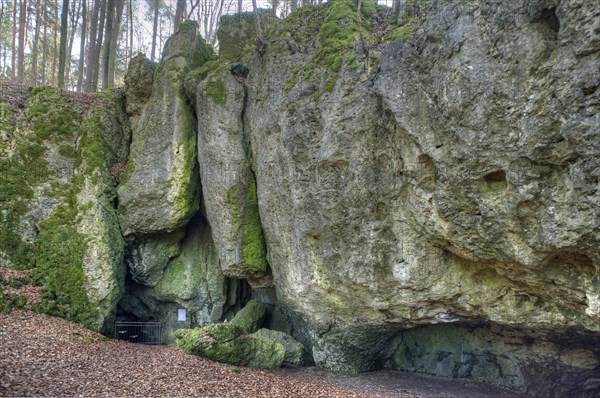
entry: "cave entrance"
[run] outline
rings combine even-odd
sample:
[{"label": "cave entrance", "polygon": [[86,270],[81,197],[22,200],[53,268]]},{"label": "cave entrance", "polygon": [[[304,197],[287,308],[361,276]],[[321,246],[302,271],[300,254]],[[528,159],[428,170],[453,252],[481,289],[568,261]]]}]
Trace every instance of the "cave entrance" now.
[{"label": "cave entrance", "polygon": [[114,339],[125,340],[130,342],[151,345],[157,345],[161,344],[162,331],[163,327],[162,323],[158,322],[129,322],[119,321],[114,323],[113,334]]}]

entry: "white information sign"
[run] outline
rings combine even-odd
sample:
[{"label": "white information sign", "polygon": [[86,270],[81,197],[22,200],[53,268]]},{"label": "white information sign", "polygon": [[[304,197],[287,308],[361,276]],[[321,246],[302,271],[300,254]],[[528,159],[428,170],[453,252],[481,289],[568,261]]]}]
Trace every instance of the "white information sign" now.
[{"label": "white information sign", "polygon": [[178,311],[178,321],[186,321],[186,309],[184,308],[179,308]]}]

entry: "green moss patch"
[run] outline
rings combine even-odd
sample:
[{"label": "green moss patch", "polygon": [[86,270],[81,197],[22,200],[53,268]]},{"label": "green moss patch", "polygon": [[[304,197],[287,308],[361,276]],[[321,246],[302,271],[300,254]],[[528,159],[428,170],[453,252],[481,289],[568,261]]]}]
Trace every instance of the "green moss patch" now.
[{"label": "green moss patch", "polygon": [[265,245],[260,219],[256,189],[256,183],[254,175],[250,172],[249,182],[245,201],[243,217],[241,228],[242,230],[242,262],[248,268],[259,273],[266,272]]},{"label": "green moss patch", "polygon": [[227,93],[225,85],[222,79],[216,79],[215,80],[211,80],[206,83],[206,93],[208,97],[212,99],[215,104],[221,105],[225,105],[227,100]]},{"label": "green moss patch", "polygon": [[[11,115],[15,133],[12,152],[7,157],[0,157],[0,207],[7,210],[1,213],[2,227],[0,231],[0,254],[15,268],[33,268],[32,279],[42,287],[42,300],[37,309],[43,312],[81,323],[91,328],[96,328],[99,314],[96,304],[90,302],[87,292],[87,282],[83,269],[83,260],[88,244],[88,238],[78,231],[82,215],[92,207],[93,201],[83,205],[78,203],[77,196],[80,192],[86,179],[91,177],[91,182],[100,188],[97,200],[107,211],[113,211],[110,201],[114,195],[114,182],[110,177],[109,164],[116,156],[104,138],[106,131],[101,119],[109,104],[100,99],[92,101],[94,109],[86,111],[87,105],[75,101],[53,88],[41,87],[33,90],[32,95],[25,104],[24,118]],[[55,203],[49,216],[37,223],[37,240],[31,242],[21,241],[23,218],[38,206],[36,195]],[[65,164],[76,170],[72,175],[65,174],[63,169],[56,172],[49,167],[50,161],[55,166]]]},{"label": "green moss patch", "polygon": [[6,314],[10,313],[14,309],[20,309],[24,308],[27,302],[27,298],[14,293],[6,294],[4,291],[2,286],[0,284],[0,314]]},{"label": "green moss patch", "polygon": [[77,216],[77,208],[71,197],[69,201],[63,205],[48,219],[39,224],[40,232],[38,238],[38,251],[36,261],[36,267],[33,273],[34,281],[43,286],[42,293],[42,301],[39,305],[39,311],[80,323],[93,330],[98,315],[96,307],[90,303],[85,289],[86,279],[83,273],[83,266],[82,262],[86,247],[85,237],[79,234],[73,222]]}]

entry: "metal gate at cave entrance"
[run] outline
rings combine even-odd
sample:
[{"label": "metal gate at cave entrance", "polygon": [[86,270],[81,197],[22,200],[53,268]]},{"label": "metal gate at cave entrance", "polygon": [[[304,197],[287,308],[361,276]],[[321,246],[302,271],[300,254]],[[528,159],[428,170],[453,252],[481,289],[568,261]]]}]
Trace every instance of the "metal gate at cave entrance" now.
[{"label": "metal gate at cave entrance", "polygon": [[123,322],[119,321],[114,323],[114,338],[120,340],[125,340],[130,342],[151,345],[157,345],[161,344],[162,328],[162,323],[158,322]]}]

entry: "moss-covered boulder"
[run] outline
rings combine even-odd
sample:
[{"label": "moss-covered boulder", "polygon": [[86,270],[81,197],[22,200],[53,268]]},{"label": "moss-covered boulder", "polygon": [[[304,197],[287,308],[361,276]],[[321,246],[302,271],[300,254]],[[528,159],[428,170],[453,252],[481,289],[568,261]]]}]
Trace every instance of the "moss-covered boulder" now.
[{"label": "moss-covered boulder", "polygon": [[252,299],[238,312],[231,322],[241,328],[244,333],[251,333],[257,331],[260,327],[266,315],[266,307],[259,301],[255,299]]},{"label": "moss-covered boulder", "polygon": [[286,350],[284,359],[284,363],[287,363],[301,366],[306,364],[307,358],[307,354],[303,345],[291,336],[283,332],[264,328],[261,328],[250,336],[257,337],[266,340],[280,343],[284,346]]},{"label": "moss-covered boulder", "polygon": [[212,56],[212,50],[197,33],[197,23],[190,22],[185,24],[167,41],[161,62],[155,68],[152,93],[138,123],[133,126],[132,138],[126,176],[119,188],[120,212],[125,233],[146,234],[169,232],[185,226],[199,208],[199,184],[196,166],[196,123],[193,111],[184,93],[183,84],[183,76],[191,69],[199,67]]},{"label": "moss-covered boulder", "polygon": [[180,329],[175,332],[177,339],[177,346],[184,349],[187,353],[204,357],[214,361],[236,365],[268,369],[275,369],[281,366],[285,356],[285,348],[281,343],[256,336],[244,334],[243,330],[237,325],[232,323],[222,323],[207,326],[199,329],[189,330]]}]

